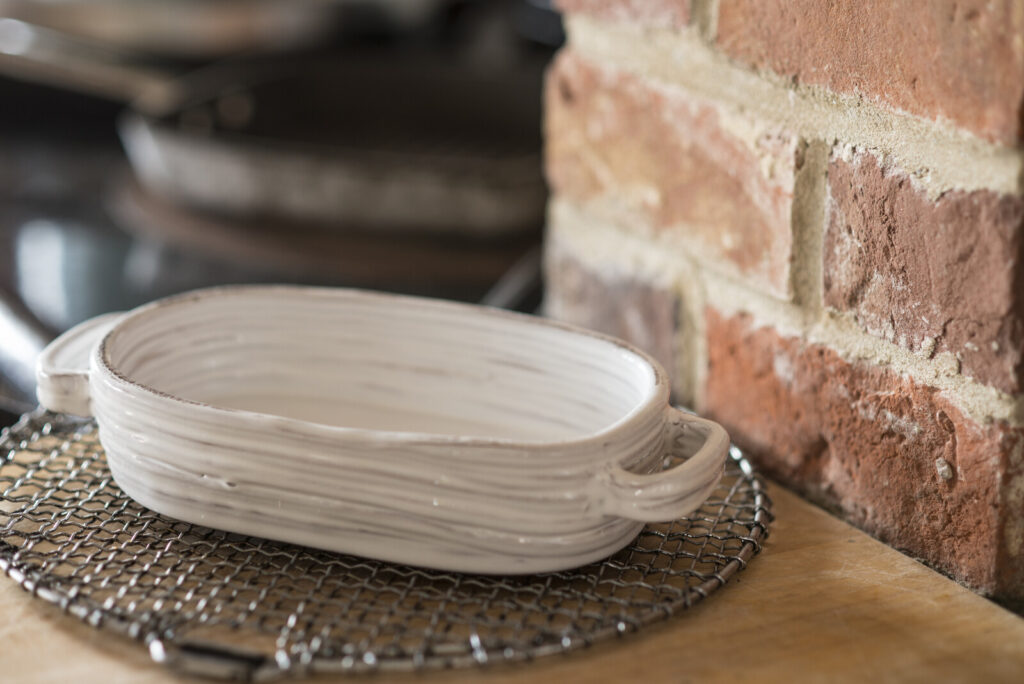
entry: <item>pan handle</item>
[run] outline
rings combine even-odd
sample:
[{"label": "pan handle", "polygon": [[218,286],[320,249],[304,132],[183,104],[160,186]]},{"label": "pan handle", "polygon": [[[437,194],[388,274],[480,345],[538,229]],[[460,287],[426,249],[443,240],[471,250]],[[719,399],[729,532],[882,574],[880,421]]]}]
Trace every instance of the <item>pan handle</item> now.
[{"label": "pan handle", "polygon": [[174,97],[175,81],[170,73],[131,63],[128,55],[93,42],[16,19],[0,17],[0,73],[16,78],[47,83],[126,103],[131,102],[143,96],[162,101]]},{"label": "pan handle", "polygon": [[100,315],[77,325],[58,337],[43,350],[37,361],[37,396],[41,405],[50,411],[67,413],[83,417],[92,415],[89,388],[90,358],[96,346],[123,316],[121,312]]},{"label": "pan handle", "polygon": [[40,352],[55,335],[37,319],[16,296],[4,288],[0,288],[0,408],[24,412],[33,408],[36,387],[34,365]]},{"label": "pan handle", "polygon": [[488,291],[480,302],[481,305],[529,313],[531,298],[537,295],[542,288],[542,256],[540,247],[530,249],[511,266]]}]

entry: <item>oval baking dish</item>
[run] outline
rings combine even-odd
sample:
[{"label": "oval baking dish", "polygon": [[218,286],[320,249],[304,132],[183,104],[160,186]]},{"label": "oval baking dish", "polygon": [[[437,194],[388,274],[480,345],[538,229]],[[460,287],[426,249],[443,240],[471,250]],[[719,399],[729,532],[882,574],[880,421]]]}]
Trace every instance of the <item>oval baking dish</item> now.
[{"label": "oval baking dish", "polygon": [[[197,291],[85,322],[57,339],[39,356],[39,400],[48,409],[95,417],[113,477],[128,496],[164,515],[220,529],[414,565],[467,572],[532,573],[574,567],[610,555],[630,542],[645,522],[677,519],[704,502],[721,476],[729,437],[719,425],[670,408],[665,373],[648,356],[617,340],[541,319],[469,305],[360,291],[281,286],[239,286]],[[668,455],[689,459],[664,471]]]}]

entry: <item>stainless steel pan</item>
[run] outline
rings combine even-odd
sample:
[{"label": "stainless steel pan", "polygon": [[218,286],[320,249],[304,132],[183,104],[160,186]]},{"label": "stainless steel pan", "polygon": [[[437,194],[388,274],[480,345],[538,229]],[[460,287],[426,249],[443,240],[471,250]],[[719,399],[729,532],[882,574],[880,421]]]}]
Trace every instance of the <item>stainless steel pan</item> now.
[{"label": "stainless steel pan", "polygon": [[[326,231],[295,222],[240,221],[188,210],[148,193],[130,180],[117,184],[116,191],[108,195],[107,210],[121,228],[142,241],[157,242],[226,261],[239,261],[288,281],[315,279],[330,282],[344,276],[344,285],[466,300],[478,300],[491,289],[493,293],[482,303],[503,308],[529,306],[531,290],[539,285],[539,264],[523,266],[522,256],[537,253],[537,240],[531,236],[509,240],[483,241],[408,235],[399,240],[380,235],[371,230]],[[527,263],[539,261],[534,255]]]},{"label": "stainless steel pan", "polygon": [[211,59],[244,52],[264,52],[295,48],[307,48],[327,37],[335,27],[343,27],[362,16],[375,17],[397,29],[416,27],[428,19],[445,0],[0,0],[0,15],[138,54],[183,59]]},{"label": "stainless steel pan", "polygon": [[177,77],[146,71],[107,52],[42,28],[8,20],[0,23],[0,70],[67,84],[130,102],[120,121],[120,134],[139,180],[150,191],[185,205],[238,217],[280,218],[343,227],[354,225],[386,232],[457,235],[489,238],[536,232],[542,223],[546,194],[540,163],[540,75],[545,61],[539,55],[498,68],[435,53],[355,54],[329,60],[278,63],[270,60],[225,63]]},{"label": "stainless steel pan", "polygon": [[149,190],[187,205],[234,215],[274,216],[326,224],[370,226],[382,231],[493,237],[535,231],[542,223],[546,195],[540,159],[539,67],[496,75],[441,56],[392,55],[379,57],[250,69],[234,73],[222,66],[177,98],[149,101],[122,116],[120,134],[139,179]]}]

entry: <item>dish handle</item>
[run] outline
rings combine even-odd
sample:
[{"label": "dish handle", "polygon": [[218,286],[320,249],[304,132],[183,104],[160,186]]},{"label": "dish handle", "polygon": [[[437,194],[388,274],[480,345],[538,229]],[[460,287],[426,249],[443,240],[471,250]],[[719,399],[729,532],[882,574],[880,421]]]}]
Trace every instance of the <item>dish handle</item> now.
[{"label": "dish handle", "polygon": [[118,312],[100,315],[77,325],[53,340],[39,355],[36,367],[37,397],[41,405],[48,410],[86,417],[92,415],[89,391],[89,378],[90,356],[96,345],[125,314]]},{"label": "dish handle", "polygon": [[607,473],[605,507],[607,514],[644,522],[666,522],[676,520],[691,513],[706,500],[721,479],[730,442],[727,432],[718,423],[669,407],[666,425],[666,448],[686,461],[662,471],[648,474],[631,473],[615,463]]}]

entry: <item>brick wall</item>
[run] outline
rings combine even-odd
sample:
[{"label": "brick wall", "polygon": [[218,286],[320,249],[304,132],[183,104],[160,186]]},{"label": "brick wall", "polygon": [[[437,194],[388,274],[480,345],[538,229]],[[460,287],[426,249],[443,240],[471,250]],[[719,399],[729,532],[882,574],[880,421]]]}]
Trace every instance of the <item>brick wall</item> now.
[{"label": "brick wall", "polygon": [[549,314],[626,337],[655,354],[671,372],[678,397],[727,425],[735,440],[753,450],[766,471],[834,509],[873,534],[985,593],[1024,597],[1024,312],[1022,103],[1024,99],[1024,6],[1012,0],[864,0],[858,3],[800,0],[562,0],[569,41],[550,69],[546,89],[547,171],[552,188],[546,268]]}]

